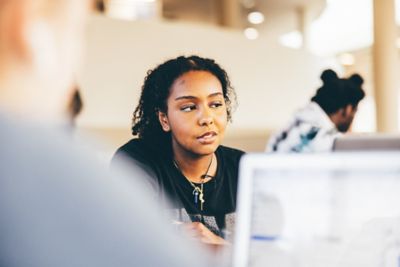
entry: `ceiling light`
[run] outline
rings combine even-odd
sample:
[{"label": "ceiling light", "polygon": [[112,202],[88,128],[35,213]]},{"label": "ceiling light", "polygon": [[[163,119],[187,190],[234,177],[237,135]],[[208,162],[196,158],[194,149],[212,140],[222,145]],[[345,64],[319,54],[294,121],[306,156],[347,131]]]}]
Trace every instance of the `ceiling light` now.
[{"label": "ceiling light", "polygon": [[259,33],[257,29],[251,27],[244,29],[244,35],[245,35],[247,39],[252,40],[254,40],[258,38],[259,37]]},{"label": "ceiling light", "polygon": [[149,19],[157,17],[157,0],[109,0],[106,4],[106,14],[111,17],[119,19],[135,20],[136,19]]},{"label": "ceiling light", "polygon": [[302,34],[298,31],[294,31],[287,33],[280,36],[279,40],[281,45],[282,45],[289,48],[295,49],[299,49],[302,47],[303,43],[303,38]]},{"label": "ceiling light", "polygon": [[248,21],[252,24],[261,24],[264,20],[264,16],[261,12],[255,11],[250,13],[249,12],[247,19],[248,17]]}]

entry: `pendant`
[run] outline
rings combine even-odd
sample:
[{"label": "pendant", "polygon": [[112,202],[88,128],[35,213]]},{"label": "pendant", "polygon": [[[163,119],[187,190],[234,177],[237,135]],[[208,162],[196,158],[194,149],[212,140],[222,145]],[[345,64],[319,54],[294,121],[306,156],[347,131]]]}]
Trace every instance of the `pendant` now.
[{"label": "pendant", "polygon": [[[198,203],[199,195],[199,189],[196,187],[193,191],[193,193],[192,193],[194,196],[194,203],[196,204]],[[201,195],[202,197],[202,194]]]},{"label": "pendant", "polygon": [[203,209],[203,203],[205,202],[203,193],[201,190],[199,197],[200,203],[200,208],[202,212]]}]

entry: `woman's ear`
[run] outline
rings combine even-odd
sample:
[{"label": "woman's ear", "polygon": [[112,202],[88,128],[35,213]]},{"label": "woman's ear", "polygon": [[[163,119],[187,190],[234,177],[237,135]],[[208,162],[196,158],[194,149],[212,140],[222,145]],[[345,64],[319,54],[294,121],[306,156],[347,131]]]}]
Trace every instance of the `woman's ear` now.
[{"label": "woman's ear", "polygon": [[168,118],[166,114],[166,113],[159,111],[158,113],[158,117],[163,130],[166,132],[169,132],[171,130],[170,127]]}]

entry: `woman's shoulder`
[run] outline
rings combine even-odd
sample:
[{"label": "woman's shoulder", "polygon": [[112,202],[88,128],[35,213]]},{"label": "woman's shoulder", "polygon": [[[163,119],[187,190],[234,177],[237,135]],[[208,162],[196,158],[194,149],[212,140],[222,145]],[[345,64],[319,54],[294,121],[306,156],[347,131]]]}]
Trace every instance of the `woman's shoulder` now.
[{"label": "woman's shoulder", "polygon": [[134,138],[129,141],[116,150],[115,156],[116,155],[122,155],[130,157],[136,159],[148,159],[152,157],[156,154],[155,148],[143,140],[138,138]]},{"label": "woman's shoulder", "polygon": [[119,147],[117,151],[121,151],[126,152],[134,151],[147,150],[146,144],[144,143],[142,139],[137,138],[133,138],[126,143],[120,147]]},{"label": "woman's shoulder", "polygon": [[238,177],[238,173],[239,165],[241,157],[246,153],[241,150],[235,148],[223,146],[219,146],[216,152],[217,159],[220,164],[218,164],[218,170],[217,175],[223,178],[224,183],[232,183],[235,187],[237,182]]},{"label": "woman's shoulder", "polygon": [[237,154],[243,155],[245,152],[239,149],[231,147],[227,147],[227,146],[220,145],[217,150],[217,151],[221,151],[222,153]]},{"label": "woman's shoulder", "polygon": [[245,153],[244,151],[234,148],[220,145],[217,150],[217,155],[221,156],[223,159],[227,159],[237,161],[241,160],[240,159]]}]

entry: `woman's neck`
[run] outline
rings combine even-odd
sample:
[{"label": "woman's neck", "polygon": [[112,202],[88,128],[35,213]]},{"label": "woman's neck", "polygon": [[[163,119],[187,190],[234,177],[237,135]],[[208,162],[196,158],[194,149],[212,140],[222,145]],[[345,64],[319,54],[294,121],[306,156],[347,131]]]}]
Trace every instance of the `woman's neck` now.
[{"label": "woman's neck", "polygon": [[[216,157],[214,153],[207,155],[199,156],[189,155],[181,153],[176,153],[174,150],[174,160],[177,166],[184,176],[192,182],[197,183],[203,183],[207,182],[215,176],[217,167],[217,162]],[[203,176],[206,175],[206,177]]]}]

